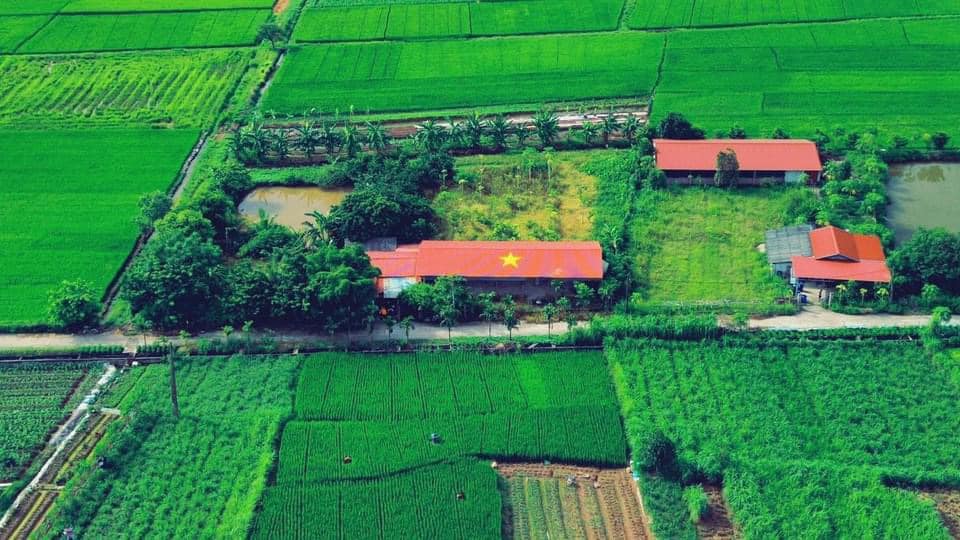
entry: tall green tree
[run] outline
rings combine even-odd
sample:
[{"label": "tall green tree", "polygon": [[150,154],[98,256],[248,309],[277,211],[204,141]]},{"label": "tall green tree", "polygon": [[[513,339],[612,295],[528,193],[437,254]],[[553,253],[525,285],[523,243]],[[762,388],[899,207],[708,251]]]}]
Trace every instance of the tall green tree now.
[{"label": "tall green tree", "polygon": [[482,137],[486,134],[488,126],[486,120],[475,110],[465,121],[464,127],[467,140],[471,148],[475,150],[480,150],[482,145]]},{"label": "tall green tree", "polygon": [[533,125],[539,140],[541,149],[551,146],[559,133],[559,118],[552,110],[541,109],[534,114],[533,121]]},{"label": "tall green tree", "polygon": [[142,233],[149,231],[154,227],[155,222],[163,218],[171,209],[173,205],[172,198],[167,194],[161,191],[157,190],[141,197],[138,202],[139,212],[137,219],[137,223]]},{"label": "tall green tree", "polygon": [[498,152],[503,151],[507,144],[508,139],[513,130],[511,123],[507,119],[504,115],[501,114],[494,117],[492,121],[489,124],[489,131],[496,151]]},{"label": "tall green tree", "polygon": [[48,294],[48,316],[51,323],[69,330],[78,330],[97,326],[102,306],[99,296],[88,281],[81,280],[64,281]]},{"label": "tall green tree", "polygon": [[365,140],[369,148],[371,149],[379,155],[382,155],[389,143],[389,136],[382,124],[378,123],[367,122],[366,125]]},{"label": "tall green tree", "polygon": [[313,155],[320,144],[321,140],[320,134],[317,129],[314,121],[308,119],[295,128],[296,137],[294,143],[294,147],[303,153],[308,160],[312,159]]},{"label": "tall green tree", "polygon": [[621,127],[619,121],[612,110],[605,116],[604,116],[600,124],[600,132],[605,146],[609,146],[610,138],[615,135],[620,131]]}]

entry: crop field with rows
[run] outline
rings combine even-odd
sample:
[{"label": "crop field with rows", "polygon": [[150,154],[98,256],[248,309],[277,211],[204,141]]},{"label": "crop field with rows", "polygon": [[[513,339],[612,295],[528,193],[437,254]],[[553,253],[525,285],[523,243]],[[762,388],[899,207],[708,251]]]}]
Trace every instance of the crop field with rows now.
[{"label": "crop field with rows", "polygon": [[628,23],[630,27],[640,29],[659,28],[725,26],[786,22],[829,21],[859,19],[960,14],[960,4],[950,0],[922,0],[902,2],[887,2],[872,0],[821,0],[814,2],[807,0],[779,0],[775,2],[762,2],[747,0],[674,0],[667,2],[656,0],[639,0]]},{"label": "crop field with rows", "polygon": [[469,3],[382,4],[347,7],[321,7],[304,10],[293,38],[302,42],[312,42],[481,36],[612,30],[616,28],[623,3],[619,0],[597,0],[587,3],[570,0],[515,0],[509,2]]},{"label": "crop field with rows", "polygon": [[685,114],[710,131],[727,129],[739,123],[751,137],[765,136],[778,126],[795,136],[812,136],[815,129],[829,130],[840,125],[848,129],[875,127],[909,136],[936,129],[950,129],[960,122],[960,46],[960,18],[905,21],[882,20],[825,25],[803,25],[678,32],[669,34],[661,82],[657,89],[653,115],[655,120],[671,111]]},{"label": "crop field with rows", "polygon": [[263,108],[279,112],[298,114],[312,107],[328,110],[383,111],[522,103],[648,94],[656,78],[656,69],[663,43],[662,35],[630,34],[598,34],[557,37],[553,36],[419,42],[392,42],[357,44],[305,45],[292,49],[264,99]]},{"label": "crop field with rows", "polygon": [[205,51],[145,53],[89,56],[0,57],[0,127],[14,125],[31,127],[120,126],[155,124],[177,127],[205,127],[217,112],[243,72],[250,53],[241,51],[214,50]]},{"label": "crop field with rows", "polygon": [[253,45],[258,28],[267,18],[270,10],[232,10],[224,11],[75,15],[59,15],[16,50],[20,53],[50,53],[125,50]]},{"label": "crop field with rows", "polygon": [[873,537],[946,538],[945,531],[933,506],[904,491],[891,487],[894,483],[960,486],[960,459],[954,449],[960,441],[960,390],[938,369],[917,342],[820,343],[806,344],[670,343],[640,341],[619,343],[608,353],[622,401],[634,456],[650,456],[653,442],[665,436],[676,449],[675,457],[659,457],[660,472],[681,479],[699,475],[723,479],[725,497],[745,538],[799,537],[811,532],[816,537]]},{"label": "crop field with rows", "polygon": [[[405,537],[431,536],[436,527],[475,532],[466,537],[498,537],[500,499],[493,470],[475,458],[539,461],[545,459],[591,464],[624,466],[626,450],[615,399],[601,353],[562,353],[500,356],[464,353],[368,356],[332,354],[308,358],[300,374],[295,407],[297,419],[285,425],[274,486],[268,487],[254,537],[289,538],[309,532],[305,520],[318,520],[345,538],[376,536]],[[397,509],[394,493],[418,493]],[[324,502],[353,498],[357,503],[338,507]],[[382,524],[380,532],[368,527],[371,520]],[[411,512],[409,505],[423,505]]]},{"label": "crop field with rows", "polygon": [[0,325],[34,325],[46,322],[47,293],[63,280],[85,279],[103,292],[131,249],[139,232],[134,222],[139,196],[154,190],[166,190],[174,180],[182,163],[199,134],[192,130],[99,130],[22,131],[7,129],[0,131],[0,151],[5,157],[0,163],[0,177],[9,183],[4,197],[0,198]]},{"label": "crop field with rows", "polygon": [[15,480],[24,467],[28,466],[31,458],[44,444],[46,436],[66,417],[96,380],[102,370],[96,366],[76,364],[0,366],[0,431],[3,435],[0,439],[0,482]]},{"label": "crop field with rows", "polygon": [[130,12],[147,11],[151,12],[162,11],[220,10],[232,10],[261,8],[268,9],[274,5],[275,0],[71,0],[62,8],[61,13],[87,13]]},{"label": "crop field with rows", "polygon": [[228,359],[191,359],[177,365],[181,417],[175,420],[170,413],[169,370],[168,365],[150,365],[131,391],[124,420],[114,423],[96,454],[112,464],[108,469],[92,468],[88,481],[69,486],[64,494],[65,501],[51,517],[49,530],[60,531],[66,526],[74,527],[82,538],[237,538],[245,536],[273,459],[273,444],[283,417],[289,414],[292,404],[292,387],[297,361],[294,357],[258,358],[237,357]]}]

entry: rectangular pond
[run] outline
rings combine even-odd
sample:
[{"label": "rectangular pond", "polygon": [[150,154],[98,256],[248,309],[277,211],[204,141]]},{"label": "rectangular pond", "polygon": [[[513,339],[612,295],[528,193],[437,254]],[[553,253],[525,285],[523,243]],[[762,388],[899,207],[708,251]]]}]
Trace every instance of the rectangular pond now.
[{"label": "rectangular pond", "polygon": [[955,233],[960,233],[960,163],[913,163],[890,166],[890,178],[887,187],[890,202],[887,212],[888,220],[895,233],[897,244],[905,243],[920,227],[928,228],[941,227]]}]

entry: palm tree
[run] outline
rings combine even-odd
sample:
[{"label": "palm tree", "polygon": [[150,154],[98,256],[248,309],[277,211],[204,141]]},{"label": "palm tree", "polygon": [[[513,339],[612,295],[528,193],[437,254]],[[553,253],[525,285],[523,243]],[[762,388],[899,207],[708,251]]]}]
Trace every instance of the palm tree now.
[{"label": "palm tree", "polygon": [[361,136],[358,129],[354,124],[346,123],[343,128],[342,133],[342,144],[347,153],[348,157],[353,158],[362,149],[362,143]]},{"label": "palm tree", "polygon": [[245,161],[245,156],[247,149],[247,140],[245,136],[245,130],[238,126],[232,130],[228,141],[231,149],[239,161]]},{"label": "palm tree", "polygon": [[489,129],[495,148],[498,152],[503,150],[506,145],[508,137],[513,130],[511,123],[506,118],[504,115],[500,114],[495,117],[489,124]]},{"label": "palm tree", "polygon": [[541,110],[534,114],[533,123],[534,127],[540,142],[541,149],[548,146],[551,146],[559,131],[559,119],[554,112],[547,110]]},{"label": "palm tree", "polygon": [[620,129],[620,125],[612,109],[602,120],[600,126],[600,131],[605,146],[609,146],[609,141],[610,137],[616,134]]},{"label": "palm tree", "polygon": [[272,131],[270,143],[278,161],[281,162],[285,161],[289,156],[290,145],[288,132],[283,129]]},{"label": "palm tree", "polygon": [[486,133],[487,127],[487,123],[476,110],[466,119],[465,126],[466,135],[472,149],[477,150],[481,149],[483,135]]},{"label": "palm tree", "polygon": [[368,146],[378,154],[382,154],[389,142],[389,136],[384,128],[381,124],[377,123],[366,122],[366,128],[365,139]]},{"label": "palm tree", "polygon": [[522,148],[531,134],[531,127],[529,123],[524,122],[515,128],[514,133],[516,135],[518,148]]},{"label": "palm tree", "polygon": [[621,132],[626,140],[631,145],[635,144],[641,126],[638,119],[631,114],[625,121],[621,128]]},{"label": "palm tree", "polygon": [[457,148],[461,148],[465,146],[466,138],[465,126],[464,123],[453,121],[448,118],[449,130],[447,135],[447,139],[451,145]]},{"label": "palm tree", "polygon": [[307,159],[310,160],[317,147],[320,143],[320,135],[312,120],[305,120],[304,123],[296,127],[295,131],[297,135],[294,145],[296,149],[304,153]]},{"label": "palm tree", "polygon": [[583,136],[585,144],[591,145],[596,137],[600,129],[598,125],[592,122],[587,121],[582,124],[581,129]]},{"label": "palm tree", "polygon": [[323,243],[329,243],[331,239],[327,230],[328,217],[317,210],[304,214],[313,221],[303,221],[303,235],[305,243],[310,247]]},{"label": "palm tree", "polygon": [[429,120],[426,122],[417,126],[417,132],[414,136],[414,142],[423,150],[429,152],[434,152],[440,149],[446,138],[446,133],[444,127],[433,120]]},{"label": "palm tree", "polygon": [[340,133],[337,131],[335,122],[329,123],[325,121],[320,122],[319,132],[320,140],[330,156],[335,156],[338,152],[341,140]]},{"label": "palm tree", "polygon": [[246,135],[249,145],[253,150],[258,161],[263,161],[271,145],[271,136],[268,130],[265,129],[261,121],[257,120],[252,125],[247,131]]}]

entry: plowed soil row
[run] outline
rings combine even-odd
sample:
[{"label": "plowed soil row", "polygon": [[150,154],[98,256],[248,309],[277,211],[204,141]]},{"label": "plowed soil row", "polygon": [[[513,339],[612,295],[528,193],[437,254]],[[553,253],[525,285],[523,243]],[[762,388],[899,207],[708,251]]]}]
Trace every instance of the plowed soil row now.
[{"label": "plowed soil row", "polygon": [[942,489],[920,490],[920,496],[926,498],[931,499],[935,502],[942,519],[952,538],[960,540],[960,490]]},{"label": "plowed soil row", "polygon": [[696,525],[699,538],[707,540],[725,540],[732,539],[737,537],[734,527],[730,518],[730,513],[722,494],[720,486],[704,486],[704,489],[708,496],[709,500],[708,514]]},{"label": "plowed soil row", "polygon": [[[567,524],[564,528],[566,536],[571,538],[644,540],[653,538],[649,531],[647,519],[643,511],[636,485],[628,469],[605,469],[564,465],[524,464],[496,464],[497,472],[506,479],[507,490],[516,489],[524,479],[541,480],[540,494],[548,492],[546,488],[552,481],[560,484],[562,519]],[[513,521],[507,528],[514,538],[545,538],[548,531],[526,530],[530,522],[531,508],[521,506],[506,513]],[[524,494],[508,493],[504,500],[515,500]],[[571,516],[574,507],[579,512],[578,516]],[[550,504],[542,504],[543,509],[549,508]],[[527,506],[538,501],[527,501]],[[580,523],[569,523],[576,518]],[[575,491],[576,499],[571,498]]]}]

